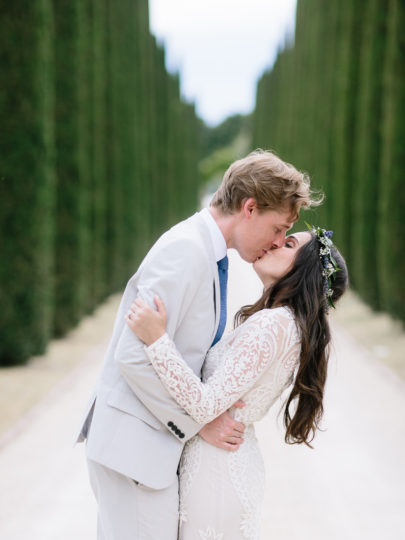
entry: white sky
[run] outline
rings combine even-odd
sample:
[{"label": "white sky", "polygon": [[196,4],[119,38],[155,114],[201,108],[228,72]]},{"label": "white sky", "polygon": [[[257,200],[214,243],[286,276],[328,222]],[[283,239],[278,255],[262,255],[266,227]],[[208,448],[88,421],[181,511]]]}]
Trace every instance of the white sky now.
[{"label": "white sky", "polygon": [[181,78],[181,93],[189,101],[193,101],[196,105],[197,114],[209,125],[215,125],[231,114],[248,113],[254,108],[256,83],[263,70],[272,65],[278,48],[284,43],[287,33],[293,34],[295,19],[296,0],[149,0],[151,30],[161,44],[165,44],[167,68],[171,71],[179,71]]}]

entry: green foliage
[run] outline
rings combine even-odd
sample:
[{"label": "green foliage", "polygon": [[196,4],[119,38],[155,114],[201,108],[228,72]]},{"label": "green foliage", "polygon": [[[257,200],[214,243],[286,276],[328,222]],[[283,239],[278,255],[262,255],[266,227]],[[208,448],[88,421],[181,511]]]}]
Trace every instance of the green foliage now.
[{"label": "green foliage", "polygon": [[200,131],[200,146],[201,150],[199,156],[200,159],[198,169],[203,191],[208,194],[213,193],[217,188],[222,180],[224,173],[232,162],[243,157],[249,152],[251,145],[251,126],[252,120],[251,115],[236,115],[228,118],[216,127],[210,128],[198,120]]},{"label": "green foliage", "polygon": [[383,83],[383,112],[381,166],[379,184],[378,227],[377,241],[378,255],[378,283],[381,294],[381,304],[383,308],[405,321],[405,289],[404,285],[405,261],[403,242],[405,235],[405,225],[403,212],[405,207],[404,173],[405,167],[405,56],[405,37],[403,29],[405,22],[405,4],[400,0],[390,0],[388,14],[387,45],[385,53]]},{"label": "green foliage", "polygon": [[61,335],[77,323],[87,308],[87,294],[89,290],[88,268],[89,238],[89,186],[90,176],[88,154],[88,114],[90,110],[88,95],[89,87],[87,75],[89,30],[84,10],[85,5],[83,0],[58,0],[54,5],[55,34],[57,38],[54,43],[55,59],[55,162],[57,183],[56,196],[55,265],[55,289],[54,330],[56,335]]},{"label": "green foliage", "polygon": [[92,31],[91,52],[92,62],[90,66],[91,70],[91,101],[89,105],[91,109],[90,139],[92,143],[90,159],[91,170],[90,175],[91,188],[90,207],[90,234],[91,238],[90,255],[92,263],[89,269],[90,274],[89,295],[91,305],[95,305],[103,299],[107,293],[107,278],[106,228],[106,210],[108,202],[106,197],[107,175],[107,67],[106,59],[107,49],[107,15],[106,2],[102,0],[92,0]]},{"label": "green foliage", "polygon": [[378,208],[380,167],[382,140],[381,126],[382,120],[382,108],[383,80],[381,67],[384,63],[384,56],[387,33],[387,6],[385,0],[372,0],[368,4],[363,14],[364,18],[364,28],[361,49],[358,98],[357,107],[358,123],[354,149],[356,159],[354,163],[354,178],[352,183],[353,195],[353,221],[356,225],[352,228],[353,246],[365,246],[361,249],[353,249],[351,259],[351,270],[352,282],[363,297],[373,308],[380,308],[377,276],[378,264],[376,240],[378,231]]},{"label": "green foliage", "polygon": [[0,360],[5,365],[23,361],[30,355],[42,352],[51,333],[53,283],[52,276],[53,257],[54,203],[53,136],[53,101],[52,6],[48,0],[2,3],[0,9],[1,30],[0,51],[0,122],[1,126],[0,145],[1,164],[0,177],[0,249],[1,256],[0,273]]},{"label": "green foliage", "polygon": [[235,158],[235,153],[232,146],[225,146],[213,152],[207,157],[200,162],[199,167],[201,177],[203,182],[205,183],[213,179],[221,179],[225,171],[234,160]]},{"label": "green foliage", "polygon": [[227,118],[221,123],[214,127],[209,127],[200,120],[201,138],[201,158],[203,159],[217,150],[230,145],[241,132],[251,132],[251,119],[250,115],[234,115]]},{"label": "green foliage", "polygon": [[405,68],[404,62],[405,40],[403,29],[405,20],[405,5],[399,0],[371,0],[366,3],[360,1],[324,2],[320,0],[302,0],[298,2],[294,46],[288,45],[280,51],[273,67],[262,75],[258,83],[252,129],[254,147],[271,148],[299,168],[310,172],[313,187],[325,191],[326,203],[305,218],[334,230],[337,244],[347,259],[352,284],[367,302],[376,309],[382,308],[405,321],[405,290],[402,283],[405,270],[403,243],[405,223],[400,214],[405,205],[403,174],[405,168]]},{"label": "green foliage", "polygon": [[163,52],[149,32],[148,1],[78,0],[2,3],[0,14],[2,38],[0,46],[1,167],[0,176],[0,246],[2,261],[0,268],[0,365],[17,363],[43,351],[52,334],[63,335],[109,294],[122,288],[157,235],[164,229],[196,209],[200,181],[197,170],[201,131],[193,106],[181,100],[178,77],[166,72]]},{"label": "green foliage", "polygon": [[337,86],[336,97],[336,119],[334,123],[334,142],[336,157],[334,165],[334,198],[332,215],[337,238],[339,238],[342,252],[346,256],[349,266],[351,261],[352,231],[353,175],[354,169],[353,165],[356,159],[354,152],[356,138],[357,108],[357,94],[359,86],[359,57],[363,19],[362,4],[361,0],[347,0],[341,3],[341,12],[342,22],[338,45],[336,81]]}]

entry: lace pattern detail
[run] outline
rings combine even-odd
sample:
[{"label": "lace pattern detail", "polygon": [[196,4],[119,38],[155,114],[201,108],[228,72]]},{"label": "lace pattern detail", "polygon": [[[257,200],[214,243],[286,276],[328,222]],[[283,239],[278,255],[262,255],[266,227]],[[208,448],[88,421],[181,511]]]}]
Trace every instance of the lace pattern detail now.
[{"label": "lace pattern detail", "polygon": [[[292,352],[295,352],[295,360],[297,350],[291,351],[291,345],[297,345],[295,323],[286,307],[268,310],[262,310],[251,317],[232,334],[232,341],[226,340],[226,347],[221,346],[221,357],[214,372],[202,383],[182,359],[173,342],[166,333],[145,350],[159,376],[172,396],[197,422],[207,423],[229,408],[241,396],[251,389],[266,370],[271,369],[276,380],[274,393],[279,394],[279,384],[283,378],[283,386],[291,375],[292,363]],[[288,377],[283,376],[288,372]]]},{"label": "lace pattern detail", "polygon": [[201,539],[204,540],[223,540],[224,538],[223,533],[217,533],[212,527],[208,527],[204,533],[202,530],[199,530],[199,534]]},{"label": "lace pattern detail", "polygon": [[[235,417],[246,425],[244,442],[237,452],[226,452],[217,462],[212,452],[207,450],[206,444],[197,435],[187,443],[180,465],[180,520],[195,539],[225,540],[229,534],[232,539],[259,540],[261,504],[264,493],[265,472],[263,460],[255,436],[253,423],[261,419],[290,383],[299,359],[300,340],[293,315],[288,308],[278,308],[258,312],[235,330],[224,336],[208,353],[203,370],[203,382],[189,369],[166,334],[145,350],[160,378],[176,401],[198,422],[205,423],[232,406],[235,401],[241,397],[245,402],[245,408],[231,409]],[[229,500],[236,501],[240,513],[233,516],[235,528],[231,533],[221,517],[214,518],[216,501],[212,486],[220,478],[222,489],[228,490]],[[214,509],[206,523],[195,524],[191,516],[198,516],[200,507],[210,503]],[[209,477],[208,490],[201,495],[196,474]],[[222,473],[224,469],[228,471],[226,481]]]},{"label": "lace pattern detail", "polygon": [[197,434],[187,442],[184,449],[180,463],[179,481],[180,485],[180,494],[181,492],[179,514],[180,527],[182,523],[187,521],[187,511],[185,501],[190,490],[191,489],[196,472],[199,470],[201,462],[201,439]]},{"label": "lace pattern detail", "polygon": [[234,489],[237,494],[243,509],[243,513],[241,516],[240,528],[244,538],[247,540],[257,540],[260,534],[261,512],[261,504],[264,496],[265,482],[265,470],[262,456],[259,449],[255,435],[253,426],[249,425],[245,431],[244,442],[236,453],[229,453],[228,463],[230,476]]},{"label": "lace pattern detail", "polygon": [[234,418],[239,421],[247,425],[260,420],[266,414],[274,400],[273,397],[276,394],[274,385],[261,385],[254,388],[242,397],[242,398],[245,403],[245,407],[241,409],[234,409]]}]

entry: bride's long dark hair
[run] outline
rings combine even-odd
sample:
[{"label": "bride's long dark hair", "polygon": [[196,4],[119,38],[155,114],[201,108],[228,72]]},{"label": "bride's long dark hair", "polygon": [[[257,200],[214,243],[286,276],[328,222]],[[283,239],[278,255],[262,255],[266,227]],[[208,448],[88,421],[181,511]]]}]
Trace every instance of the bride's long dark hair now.
[{"label": "bride's long dark hair", "polygon": [[[235,326],[240,324],[261,309],[283,306],[289,306],[294,314],[297,327],[301,336],[301,349],[299,363],[292,390],[286,402],[284,413],[284,423],[286,428],[285,441],[290,444],[306,443],[310,447],[323,414],[323,398],[326,379],[331,335],[327,316],[328,302],[324,293],[322,266],[319,255],[321,245],[317,236],[311,232],[312,238],[298,250],[293,266],[289,272],[265,291],[262,296],[255,304],[242,307],[235,316]],[[348,274],[345,261],[334,245],[331,252],[339,268],[334,278],[332,300],[334,304],[343,294],[348,284]]]}]

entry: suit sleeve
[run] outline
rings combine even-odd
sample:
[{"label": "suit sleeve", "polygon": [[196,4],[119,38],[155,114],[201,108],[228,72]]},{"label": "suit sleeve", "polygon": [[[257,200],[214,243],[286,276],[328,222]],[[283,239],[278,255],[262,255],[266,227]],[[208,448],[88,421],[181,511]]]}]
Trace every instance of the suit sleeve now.
[{"label": "suit sleeve", "polygon": [[[167,331],[169,335],[173,336],[193,302],[196,292],[203,282],[209,272],[208,264],[199,247],[190,241],[179,240],[169,244],[150,255],[142,267],[138,285],[138,295],[154,307],[153,296],[158,295],[165,304],[168,316],[167,325]],[[135,394],[142,402],[178,440],[185,442],[197,433],[201,428],[201,424],[197,423],[171,396],[160,380],[152,366],[145,352],[144,345],[135,335],[125,323],[125,325],[116,348],[115,359],[124,378]]]}]

